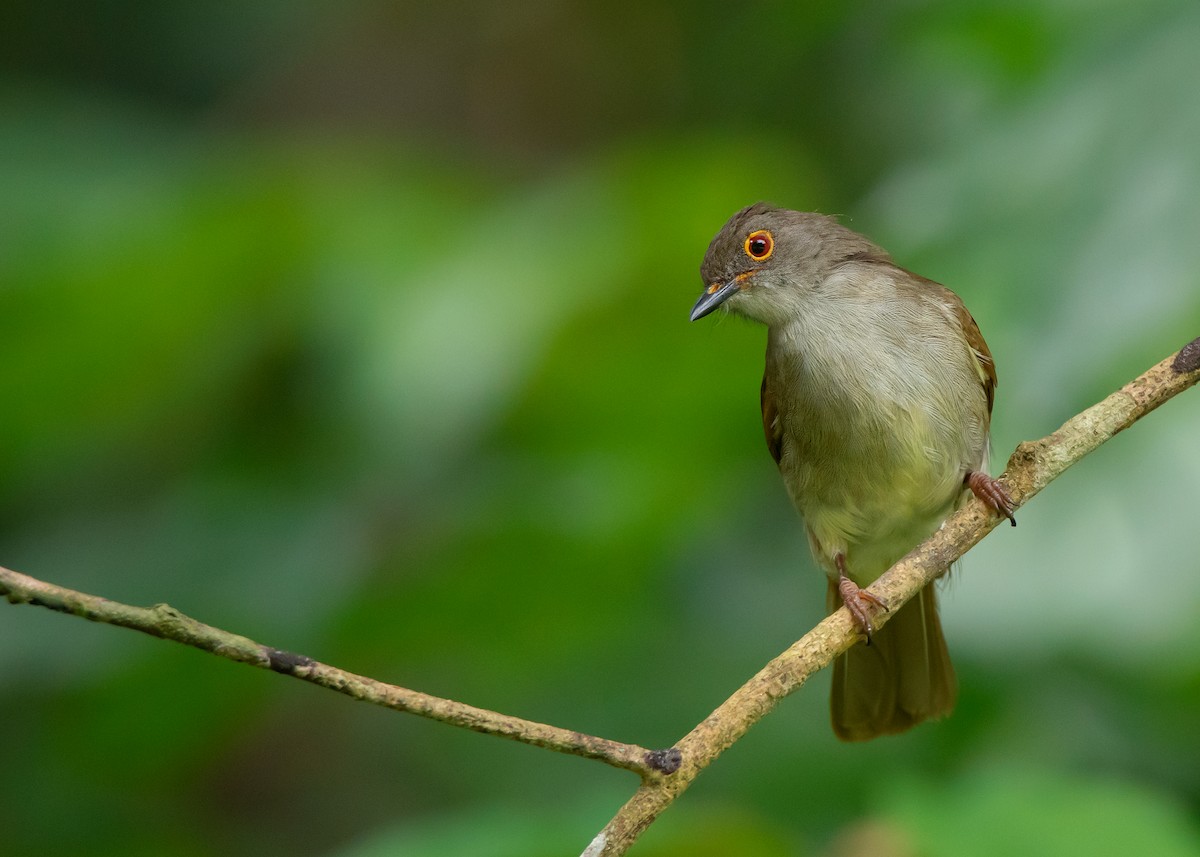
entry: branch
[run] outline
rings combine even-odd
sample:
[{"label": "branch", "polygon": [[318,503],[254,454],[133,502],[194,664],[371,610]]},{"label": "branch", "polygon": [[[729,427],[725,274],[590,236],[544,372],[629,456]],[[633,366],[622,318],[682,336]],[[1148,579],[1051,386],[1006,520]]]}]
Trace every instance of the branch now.
[{"label": "branch", "polygon": [[[677,744],[681,757],[680,769],[669,777],[646,781],[587,848],[581,857],[616,857],[624,852],[666,807],[670,805],[711,762],[784,699],[861,638],[845,607],[834,612],[762,669]],[[1018,444],[1001,478],[1017,506],[1023,505],[1075,462],[1177,394],[1200,381],[1200,337],[1098,403],[1065,423],[1059,430],[1040,440]],[[877,617],[876,626],[883,626],[896,609],[926,586],[1004,520],[990,513],[979,501],[973,499],[947,519],[941,528],[869,587],[893,609]]]},{"label": "branch", "polygon": [[31,604],[98,622],[132,629],[160,638],[191,646],[227,659],[278,672],[342,693],[355,699],[414,714],[459,727],[565,753],[595,759],[616,767],[634,771],[647,781],[673,771],[678,764],[678,753],[672,749],[651,751],[644,748],[502,714],[426,694],[351,673],[306,657],[260,644],[248,638],[199,622],[164,603],[148,608],[127,605],[55,585],[0,567],[0,591],[12,604]]},{"label": "branch", "polygon": [[[837,610],[762,669],[673,748],[654,751],[493,712],[367,678],[201,623],[164,604],[149,608],[134,607],[40,581],[0,567],[0,593],[14,604],[31,604],[179,642],[231,660],[286,674],[358,699],[468,729],[603,762],[638,773],[643,785],[585,850],[583,857],[615,857],[624,853],[645,828],[688,787],[698,774],[789,694],[859,640],[859,632],[844,608]],[[1018,445],[1002,478],[1018,507],[1033,497],[1069,466],[1177,394],[1200,381],[1200,342],[1199,338],[1041,440]],[[950,517],[939,530],[875,582],[870,589],[894,608],[908,600],[990,532],[1000,521],[974,499]],[[885,624],[894,611],[876,617],[877,626]]]}]

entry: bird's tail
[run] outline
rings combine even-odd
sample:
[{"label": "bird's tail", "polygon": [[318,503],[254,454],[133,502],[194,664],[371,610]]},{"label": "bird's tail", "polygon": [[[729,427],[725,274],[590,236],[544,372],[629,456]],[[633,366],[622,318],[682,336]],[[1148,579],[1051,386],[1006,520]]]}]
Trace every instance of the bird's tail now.
[{"label": "bird's tail", "polygon": [[[856,644],[834,662],[831,704],[833,728],[838,737],[847,741],[867,740],[878,736],[902,732],[927,719],[945,716],[953,710],[957,695],[957,683],[939,620],[934,585],[930,584],[895,613],[885,625],[874,633],[870,645]],[[830,580],[828,599],[832,611],[841,605],[836,583]]]}]

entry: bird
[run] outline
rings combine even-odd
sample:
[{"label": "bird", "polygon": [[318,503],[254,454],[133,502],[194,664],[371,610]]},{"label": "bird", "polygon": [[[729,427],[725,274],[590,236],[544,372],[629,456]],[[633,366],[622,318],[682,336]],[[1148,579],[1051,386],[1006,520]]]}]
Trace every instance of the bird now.
[{"label": "bird", "polygon": [[830,709],[834,733],[844,741],[861,741],[903,732],[923,721],[949,715],[957,699],[957,683],[938,613],[933,582],[875,629],[872,619],[890,607],[865,588],[929,535],[972,494],[1015,526],[1014,503],[1002,483],[988,474],[990,420],[997,381],[995,361],[971,313],[951,289],[898,266],[884,249],[827,214],[787,210],[760,201],[735,213],[711,241],[700,269],[705,289],[689,314],[693,322],[719,308],[767,326],[767,342],[760,398],[764,439],[804,525],[813,557],[827,577],[827,610],[846,606],[866,645],[856,643],[834,661]]}]

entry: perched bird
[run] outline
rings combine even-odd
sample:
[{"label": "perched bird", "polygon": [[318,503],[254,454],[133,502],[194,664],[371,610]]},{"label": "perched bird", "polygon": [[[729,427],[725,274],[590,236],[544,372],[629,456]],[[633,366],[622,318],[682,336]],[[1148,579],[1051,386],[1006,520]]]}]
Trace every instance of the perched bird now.
[{"label": "perched bird", "polygon": [[868,644],[854,646],[835,661],[831,705],[834,732],[845,741],[901,732],[926,719],[947,715],[956,703],[957,685],[938,616],[932,583],[875,631],[871,617],[888,606],[864,588],[935,530],[972,493],[1015,524],[1013,503],[1001,484],[987,474],[990,418],[996,382],[995,364],[978,326],[957,295],[943,286],[897,266],[882,248],[828,216],[781,209],[759,202],[736,213],[712,240],[700,270],[706,288],[690,314],[693,322],[720,307],[768,326],[761,406],[765,437],[794,505],[804,520],[812,553],[828,577],[828,610],[846,605]]}]

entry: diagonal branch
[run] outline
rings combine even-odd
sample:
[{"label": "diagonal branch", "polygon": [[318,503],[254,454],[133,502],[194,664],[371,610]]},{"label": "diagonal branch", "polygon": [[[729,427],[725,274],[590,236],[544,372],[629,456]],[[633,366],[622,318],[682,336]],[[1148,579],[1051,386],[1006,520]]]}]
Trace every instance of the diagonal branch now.
[{"label": "diagonal branch", "polygon": [[98,622],[128,628],[210,652],[223,658],[282,673],[367,702],[433,719],[455,726],[561,752],[598,760],[613,766],[634,771],[647,781],[673,771],[679,762],[676,750],[651,750],[490,711],[357,675],[300,655],[266,646],[242,636],[202,623],[163,603],[150,608],[132,606],[50,584],[5,568],[0,568],[0,594],[15,604],[32,604]]},{"label": "diagonal branch", "polygon": [[[674,801],[709,764],[811,676],[860,639],[846,609],[836,611],[762,669],[671,749],[654,751],[493,712],[363,677],[199,622],[164,604],[149,608],[130,606],[47,583],[0,567],[0,594],[15,604],[32,604],[98,622],[129,628],[207,651],[228,659],[283,673],[358,699],[465,728],[603,762],[641,775],[641,787],[585,850],[583,857],[612,857],[623,854],[662,811]],[[1200,381],[1200,342],[1199,338],[1041,440],[1019,444],[1002,478],[1017,506],[1032,498],[1069,466],[1177,394]],[[908,600],[978,542],[1001,521],[974,500],[952,515],[942,527],[869,587],[894,608]],[[876,625],[886,624],[890,614],[878,615]]]},{"label": "diagonal branch", "polygon": [[[583,857],[615,857],[624,853],[645,828],[688,787],[695,777],[788,695],[858,641],[859,633],[845,608],[840,608],[764,667],[676,745],[681,757],[680,769],[670,777],[645,782],[584,851]],[[1092,407],[1075,416],[1055,432],[1041,440],[1019,444],[1001,478],[1018,507],[1037,494],[1069,466],[1177,394],[1200,381],[1200,342],[1199,338]],[[951,516],[940,529],[877,580],[870,589],[894,609],[876,617],[876,624],[881,627],[902,603],[906,602],[982,539],[1002,521],[974,499]]]}]

